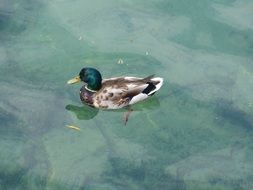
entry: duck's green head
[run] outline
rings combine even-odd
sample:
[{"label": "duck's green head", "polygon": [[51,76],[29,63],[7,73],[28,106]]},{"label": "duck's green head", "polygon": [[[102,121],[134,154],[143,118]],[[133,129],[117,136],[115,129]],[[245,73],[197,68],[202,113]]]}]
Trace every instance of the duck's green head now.
[{"label": "duck's green head", "polygon": [[91,90],[96,91],[100,89],[101,87],[102,78],[100,72],[97,70],[93,68],[83,68],[80,72],[78,76],[72,79],[67,82],[69,84],[73,84],[82,81],[87,84],[87,88]]}]

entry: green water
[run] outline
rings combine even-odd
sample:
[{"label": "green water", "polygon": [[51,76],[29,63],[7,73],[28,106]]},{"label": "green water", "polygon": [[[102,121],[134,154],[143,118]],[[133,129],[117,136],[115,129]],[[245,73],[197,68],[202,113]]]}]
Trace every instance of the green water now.
[{"label": "green water", "polygon": [[[0,166],[0,190],[131,190],[229,190],[234,189],[253,190],[253,5],[252,0],[156,0],[152,1],[130,0],[85,1],[81,0],[0,0]],[[66,85],[66,81],[77,74],[83,66],[95,67],[100,70],[104,78],[119,76],[135,76],[144,77],[153,73],[164,78],[164,85],[156,95],[148,100],[133,106],[134,111],[130,116],[126,127],[121,119],[125,110],[109,111],[96,110],[83,105],[79,99],[80,85]],[[66,128],[70,124],[80,127],[81,131]],[[118,64],[119,59],[123,59],[123,64]]]}]

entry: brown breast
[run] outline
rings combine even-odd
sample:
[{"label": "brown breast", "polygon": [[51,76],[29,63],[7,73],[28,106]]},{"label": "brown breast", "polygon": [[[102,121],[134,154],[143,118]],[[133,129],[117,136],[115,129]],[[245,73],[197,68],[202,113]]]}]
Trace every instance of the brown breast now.
[{"label": "brown breast", "polygon": [[94,92],[92,92],[86,89],[84,85],[80,90],[80,98],[82,102],[90,106],[94,107],[93,104],[93,96]]}]

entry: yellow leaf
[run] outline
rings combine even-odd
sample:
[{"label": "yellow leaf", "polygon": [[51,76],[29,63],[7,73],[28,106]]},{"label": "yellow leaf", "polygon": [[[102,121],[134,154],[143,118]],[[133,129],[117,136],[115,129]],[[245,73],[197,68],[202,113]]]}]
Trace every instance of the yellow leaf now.
[{"label": "yellow leaf", "polygon": [[80,131],[82,130],[80,128],[73,125],[66,125],[67,128],[68,126],[68,128]]}]

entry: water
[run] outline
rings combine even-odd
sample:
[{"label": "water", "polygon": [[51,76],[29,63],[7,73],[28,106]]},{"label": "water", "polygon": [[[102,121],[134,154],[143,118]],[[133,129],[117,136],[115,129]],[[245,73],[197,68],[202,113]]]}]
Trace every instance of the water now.
[{"label": "water", "polygon": [[[172,0],[142,1],[138,0],[104,1],[31,0],[0,0],[0,161],[0,189],[35,189],[39,190],[70,189],[90,190],[101,189],[110,190],[187,189],[253,189],[253,68],[252,64],[253,56],[253,3],[249,0],[198,0],[192,1]],[[122,75],[144,77],[153,73],[165,79],[164,85],[156,95],[145,102],[135,105],[125,128],[122,117],[125,110],[111,111],[96,110],[81,104],[79,97],[80,85],[66,85],[66,81],[77,74],[83,66],[91,66],[99,69],[105,78]],[[81,131],[66,128],[70,124],[80,127]],[[121,58],[124,64],[117,64]]]}]

